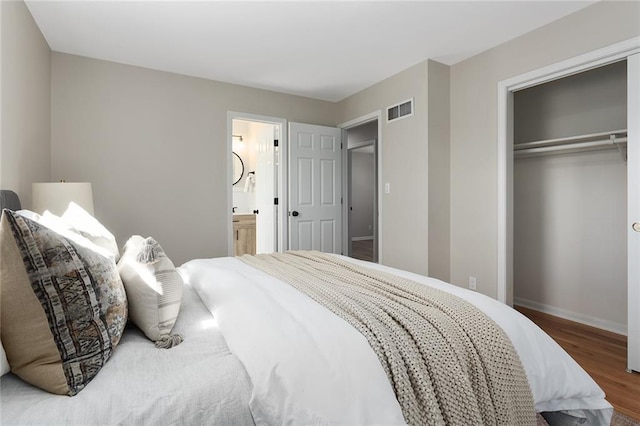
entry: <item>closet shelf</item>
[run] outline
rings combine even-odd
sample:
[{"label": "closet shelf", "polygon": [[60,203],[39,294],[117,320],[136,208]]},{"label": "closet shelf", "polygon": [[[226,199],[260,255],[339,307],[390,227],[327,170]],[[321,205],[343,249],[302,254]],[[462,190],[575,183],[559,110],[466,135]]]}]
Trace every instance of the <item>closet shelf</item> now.
[{"label": "closet shelf", "polygon": [[617,148],[626,162],[627,129],[622,129],[606,132],[595,133],[554,139],[552,139],[514,144],[514,159],[548,155],[553,155],[577,152]]}]

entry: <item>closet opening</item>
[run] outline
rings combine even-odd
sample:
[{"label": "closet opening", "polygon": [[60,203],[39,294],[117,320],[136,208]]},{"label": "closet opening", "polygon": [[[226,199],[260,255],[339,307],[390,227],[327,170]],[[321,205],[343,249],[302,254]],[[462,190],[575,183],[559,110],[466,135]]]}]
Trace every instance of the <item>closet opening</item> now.
[{"label": "closet opening", "polygon": [[[597,328],[618,329],[625,328],[627,339],[627,371],[640,371],[640,282],[640,194],[640,123],[637,118],[640,113],[640,39],[632,38],[501,81],[497,85],[498,99],[497,242],[497,299],[505,303],[513,305],[515,289],[519,303],[535,296],[531,293],[525,294],[516,282],[527,268],[521,261],[528,256],[546,256],[552,264],[564,260],[594,274],[603,274],[585,253],[591,251],[599,257],[596,264],[607,258],[610,264],[618,265],[612,275],[600,276],[604,285],[626,278],[626,321],[600,305],[586,316],[576,315],[567,319],[589,324],[596,315],[609,315],[598,320]],[[544,110],[553,117],[554,107],[563,118],[561,124],[554,120],[530,131],[548,132],[554,128],[556,132],[531,137],[531,142],[521,138],[530,124],[515,124],[515,115],[524,113],[515,111],[517,97],[526,96],[526,89],[551,83],[572,77],[576,91],[581,92],[582,80],[599,73],[622,74],[626,62],[626,124],[618,124],[605,114],[594,114],[591,110],[598,107],[597,96],[581,93],[579,100],[568,98],[578,110],[592,116],[586,120],[583,115],[563,112],[557,99],[547,99]],[[616,190],[604,184],[612,178],[608,173],[600,180],[601,168],[611,165],[609,172],[623,174],[621,168],[626,167],[626,216],[622,217],[595,219],[592,215],[604,207],[598,203],[608,203],[620,197]],[[576,307],[595,306],[595,297],[587,295],[588,289],[581,286],[577,293],[546,287],[540,295],[569,303],[551,314],[557,316],[573,315]],[[536,254],[516,240],[529,232],[527,219],[533,217],[532,226],[546,215],[551,218],[545,222],[555,234],[547,232],[545,237],[536,236],[538,244],[550,254]],[[527,210],[518,212],[522,195],[514,194],[514,186],[524,184],[538,191],[538,201]],[[523,180],[532,167],[526,167],[540,157],[550,172],[562,176],[560,183],[547,177]],[[623,231],[626,239],[626,251],[617,262],[611,259],[606,250],[609,239]],[[566,270],[562,273],[547,271],[543,273],[533,272],[545,279],[552,276],[556,282],[575,277],[576,271]],[[558,205],[559,213],[573,212],[580,220],[563,221],[548,212],[549,205]],[[594,85],[611,109],[622,108],[611,103],[611,93],[597,86],[611,84],[602,81]],[[590,191],[599,190],[604,201],[585,202],[591,195],[581,193],[587,181]],[[570,158],[585,165],[588,170],[569,172],[564,163],[571,163]],[[601,227],[608,227],[621,220],[620,224],[601,241],[598,237]],[[585,241],[586,247],[571,244],[566,236],[573,232]],[[561,155],[535,157],[537,148],[558,153],[569,150]],[[576,188],[569,198],[558,194],[560,187]],[[580,122],[585,123],[584,127],[574,128],[570,135],[557,133]],[[625,290],[612,286],[613,297],[619,297]],[[599,145],[592,152],[576,148],[580,146]],[[600,150],[608,137],[610,150]],[[595,154],[608,159],[588,160]],[[620,95],[622,85],[611,89]],[[576,158],[564,155],[572,151]],[[557,246],[552,239],[562,239]],[[537,308],[543,310],[544,301]],[[520,260],[514,258],[516,250]],[[565,247],[560,254],[558,247]],[[624,304],[618,308],[624,312]]]},{"label": "closet opening", "polygon": [[513,290],[514,304],[621,334],[627,333],[627,60],[617,62],[513,92]]}]

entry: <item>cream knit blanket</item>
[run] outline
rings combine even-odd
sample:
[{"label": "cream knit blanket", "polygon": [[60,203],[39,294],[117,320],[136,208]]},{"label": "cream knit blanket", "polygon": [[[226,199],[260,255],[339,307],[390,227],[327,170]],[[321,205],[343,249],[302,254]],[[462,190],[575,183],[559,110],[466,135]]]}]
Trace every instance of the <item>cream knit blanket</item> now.
[{"label": "cream knit blanket", "polygon": [[288,283],[345,320],[364,335],[375,352],[393,387],[405,419],[409,425],[536,425],[536,420],[533,398],[520,360],[508,337],[498,325],[471,304],[453,295],[395,275],[358,266],[334,256],[316,252],[290,252],[254,256],[244,255],[240,260]]}]

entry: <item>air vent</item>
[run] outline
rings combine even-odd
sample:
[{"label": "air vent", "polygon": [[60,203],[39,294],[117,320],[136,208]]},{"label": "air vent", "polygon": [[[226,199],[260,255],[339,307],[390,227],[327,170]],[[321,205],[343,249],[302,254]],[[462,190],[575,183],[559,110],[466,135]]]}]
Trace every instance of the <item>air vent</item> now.
[{"label": "air vent", "polygon": [[414,103],[414,97],[408,100],[387,108],[387,121],[389,122],[408,117],[413,115]]}]

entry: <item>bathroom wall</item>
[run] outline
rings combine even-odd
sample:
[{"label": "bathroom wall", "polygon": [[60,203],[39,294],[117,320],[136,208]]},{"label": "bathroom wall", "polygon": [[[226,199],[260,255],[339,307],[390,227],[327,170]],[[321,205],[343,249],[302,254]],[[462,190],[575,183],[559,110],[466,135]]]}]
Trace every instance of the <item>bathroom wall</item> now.
[{"label": "bathroom wall", "polygon": [[234,210],[238,213],[252,213],[256,208],[256,201],[255,192],[252,187],[248,187],[246,192],[245,189],[249,171],[255,171],[257,159],[256,153],[257,149],[256,145],[256,141],[253,135],[255,131],[251,122],[242,120],[233,120],[233,135],[242,136],[242,142],[236,137],[233,138],[233,151],[242,159],[244,166],[244,171],[241,180],[233,186],[233,207],[238,207]]},{"label": "bathroom wall", "polygon": [[[257,207],[256,188],[257,179],[265,179],[257,174],[258,167],[259,141],[267,140],[272,141],[274,134],[274,125],[266,123],[233,119],[233,135],[242,136],[242,141],[237,137],[233,137],[233,151],[239,155],[243,162],[244,166],[244,172],[241,179],[233,188],[233,206],[238,207],[237,213],[252,213]],[[250,172],[254,172],[253,184],[247,180]],[[261,181],[260,183],[269,184]]]}]

